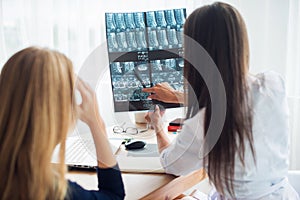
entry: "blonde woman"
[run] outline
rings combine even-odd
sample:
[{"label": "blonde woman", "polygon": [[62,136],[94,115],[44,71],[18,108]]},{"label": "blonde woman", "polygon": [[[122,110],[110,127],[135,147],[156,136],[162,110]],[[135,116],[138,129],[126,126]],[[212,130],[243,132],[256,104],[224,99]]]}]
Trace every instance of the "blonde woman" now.
[{"label": "blonde woman", "polygon": [[[9,59],[3,68],[0,77],[0,157],[1,161],[0,170],[0,199],[33,199],[38,200],[51,199],[123,199],[125,194],[122,179],[115,159],[112,154],[106,135],[104,122],[99,114],[95,95],[91,88],[81,80],[77,79],[77,87],[82,97],[82,102],[80,106],[74,102],[75,78],[71,61],[63,54],[47,49],[32,47],[19,51]],[[66,134],[74,127],[77,118],[86,123],[90,128],[95,143],[98,162],[98,169],[99,191],[87,191],[74,182],[65,180],[66,167],[64,163]],[[57,167],[50,164],[53,151],[57,144],[61,144],[60,153],[60,163]]]}]

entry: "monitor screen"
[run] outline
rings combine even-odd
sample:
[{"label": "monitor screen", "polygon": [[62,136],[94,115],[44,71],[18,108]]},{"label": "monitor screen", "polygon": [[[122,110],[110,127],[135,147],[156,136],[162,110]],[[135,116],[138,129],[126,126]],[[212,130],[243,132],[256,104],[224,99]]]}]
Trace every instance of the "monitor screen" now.
[{"label": "monitor screen", "polygon": [[142,88],[151,87],[158,83],[167,82],[176,90],[183,91],[183,70],[184,62],[182,56],[183,51],[182,44],[183,25],[186,17],[186,9],[175,9],[171,10],[164,10],[144,12],[124,13],[105,13],[106,25],[106,30],[107,44],[110,67],[110,73],[114,104],[114,108],[116,112],[125,111],[129,111],[148,110],[154,104],[159,104],[166,108],[179,107],[181,104],[173,104],[155,101],[147,98],[150,94],[142,92]]}]

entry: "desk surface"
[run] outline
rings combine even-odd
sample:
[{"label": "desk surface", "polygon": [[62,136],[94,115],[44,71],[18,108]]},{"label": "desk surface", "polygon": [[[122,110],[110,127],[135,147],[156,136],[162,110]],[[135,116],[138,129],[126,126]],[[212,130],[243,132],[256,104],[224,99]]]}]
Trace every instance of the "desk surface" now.
[{"label": "desk surface", "polygon": [[[177,177],[171,175],[165,174],[148,174],[126,173],[122,173],[123,182],[124,182],[126,196],[125,199],[128,200],[133,200],[140,199],[144,200],[161,199],[173,199],[177,197],[197,184],[200,185],[202,191],[207,190],[208,182],[202,181],[207,180],[207,176],[204,170],[200,169],[185,176]],[[97,189],[97,176],[95,172],[70,171],[65,177],[76,182],[86,189],[90,190]],[[191,191],[187,193],[188,195]]]},{"label": "desk surface", "polygon": [[[126,195],[125,199],[130,200],[140,199],[150,193],[173,180],[175,176],[164,174],[147,174],[127,173],[122,173],[122,176],[125,188]],[[80,184],[83,188],[91,190],[93,189],[97,189],[97,177],[95,172],[72,171],[67,174],[67,178]]]},{"label": "desk surface", "polygon": [[[162,174],[140,173],[122,173],[122,176],[125,188],[126,195],[125,199],[129,200],[142,199],[160,199],[161,195],[169,195],[173,198],[192,187],[194,185],[198,183],[206,177],[206,174],[201,170],[200,170],[184,177],[176,177],[171,175],[160,173]],[[76,171],[71,171],[67,173],[66,178],[76,182],[86,189],[92,190],[93,189],[97,189],[97,179],[96,172]],[[137,139],[141,139],[147,141],[147,143],[156,143],[156,138],[154,133],[149,135],[149,132],[141,135],[137,135]],[[169,134],[170,140],[174,139],[177,135]],[[108,133],[110,133],[112,129],[110,126],[108,129]],[[146,125],[142,125],[142,127]]]}]

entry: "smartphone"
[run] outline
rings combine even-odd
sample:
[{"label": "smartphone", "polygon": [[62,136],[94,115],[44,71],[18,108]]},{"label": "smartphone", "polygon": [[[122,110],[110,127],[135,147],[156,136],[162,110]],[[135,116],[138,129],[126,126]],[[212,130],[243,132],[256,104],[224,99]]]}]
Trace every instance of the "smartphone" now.
[{"label": "smartphone", "polygon": [[169,126],[182,126],[184,122],[185,119],[183,118],[177,118],[173,120],[169,123]]}]

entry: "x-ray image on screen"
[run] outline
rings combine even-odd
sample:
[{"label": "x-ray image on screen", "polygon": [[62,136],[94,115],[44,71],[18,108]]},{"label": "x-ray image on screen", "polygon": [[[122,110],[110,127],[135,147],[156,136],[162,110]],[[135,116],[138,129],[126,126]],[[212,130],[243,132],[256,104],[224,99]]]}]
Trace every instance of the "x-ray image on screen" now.
[{"label": "x-ray image on screen", "polygon": [[181,58],[173,58],[175,59],[155,60],[150,62],[152,69],[152,82],[154,85],[158,83],[167,82],[176,90],[179,91],[183,91],[183,59]]},{"label": "x-ray image on screen", "polygon": [[119,52],[140,51],[147,50],[146,34],[145,23],[145,17],[143,12],[139,12],[137,13],[106,13],[106,24],[107,40],[108,48],[109,52]]},{"label": "x-ray image on screen", "polygon": [[151,87],[158,83],[167,82],[176,90],[183,91],[183,65],[184,61],[181,57],[183,50],[182,51],[183,26],[186,17],[186,13],[185,9],[174,9],[172,10],[164,10],[143,12],[125,13],[106,13],[106,32],[108,52],[110,67],[110,71],[113,94],[114,106],[116,112],[123,111],[148,110],[154,103],[158,103],[167,108],[182,106],[179,104],[171,104],[149,100],[148,98],[149,94],[142,92],[142,88]]},{"label": "x-ray image on screen", "polygon": [[175,10],[156,11],[152,11],[146,12],[147,26],[148,41],[149,45],[149,50],[165,49],[182,48],[182,42],[183,26],[185,19],[185,9],[173,9]]}]

